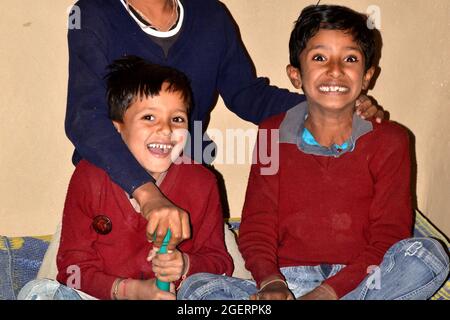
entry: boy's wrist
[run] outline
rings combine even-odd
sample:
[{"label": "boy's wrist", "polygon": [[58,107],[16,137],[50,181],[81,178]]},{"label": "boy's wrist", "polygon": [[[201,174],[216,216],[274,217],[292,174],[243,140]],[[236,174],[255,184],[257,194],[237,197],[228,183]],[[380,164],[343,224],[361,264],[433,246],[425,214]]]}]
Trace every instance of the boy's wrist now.
[{"label": "boy's wrist", "polygon": [[111,298],[114,300],[120,300],[119,293],[121,283],[126,279],[121,278],[117,278],[113,283],[111,290]]},{"label": "boy's wrist", "polygon": [[184,280],[186,278],[190,268],[190,259],[188,255],[188,254],[182,252],[183,265],[183,269],[181,275],[181,279]]},{"label": "boy's wrist", "polygon": [[130,298],[129,295],[130,292],[134,292],[134,290],[130,290],[132,279],[121,278],[117,278],[114,282],[112,288],[111,296],[113,300],[127,300]]},{"label": "boy's wrist", "polygon": [[273,274],[275,275],[271,275],[263,279],[259,284],[259,290],[261,290],[265,287],[271,283],[280,282],[280,283],[284,283],[286,286],[287,288],[287,284],[286,282],[282,276],[278,274]]},{"label": "boy's wrist", "polygon": [[181,275],[181,276],[178,281],[175,282],[176,286],[176,290],[179,290],[183,282],[187,277],[188,274],[190,270],[190,258],[188,254],[181,252],[182,253],[183,263],[183,269]]}]

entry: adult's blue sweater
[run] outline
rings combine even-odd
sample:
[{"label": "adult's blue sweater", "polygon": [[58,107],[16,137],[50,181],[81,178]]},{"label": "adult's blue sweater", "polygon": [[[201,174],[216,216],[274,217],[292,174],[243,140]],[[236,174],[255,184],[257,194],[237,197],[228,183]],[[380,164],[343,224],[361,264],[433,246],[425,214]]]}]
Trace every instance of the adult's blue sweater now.
[{"label": "adult's blue sweater", "polygon": [[[204,133],[209,121],[210,113],[216,102],[218,93],[222,97],[227,107],[241,118],[257,124],[272,115],[283,112],[303,101],[305,97],[270,85],[266,78],[256,78],[252,64],[239,37],[235,24],[223,4],[215,0],[182,0],[186,15],[179,36],[166,56],[163,51],[136,23],[119,0],[80,0],[74,13],[81,13],[80,28],[69,29],[68,34],[69,58],[69,76],[67,106],[65,124],[66,132],[76,149],[73,159],[75,164],[82,158],[105,170],[114,181],[130,194],[137,188],[153,179],[138,163],[126,146],[108,118],[108,108],[106,100],[106,87],[104,77],[107,71],[106,67],[115,60],[125,55],[136,55],[154,63],[171,66],[182,71],[190,78],[194,99],[194,103],[190,116],[190,127],[194,128],[193,121],[201,121]],[[197,141],[196,132],[191,130],[191,141]]]}]

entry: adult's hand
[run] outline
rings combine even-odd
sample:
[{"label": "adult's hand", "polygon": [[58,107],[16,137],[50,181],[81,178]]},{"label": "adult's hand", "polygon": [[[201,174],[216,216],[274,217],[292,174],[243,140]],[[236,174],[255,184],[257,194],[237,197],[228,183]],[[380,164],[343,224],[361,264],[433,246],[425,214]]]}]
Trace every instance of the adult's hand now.
[{"label": "adult's hand", "polygon": [[363,94],[361,95],[360,95],[356,101],[356,113],[364,119],[375,117],[377,122],[381,123],[384,118],[385,114],[381,107],[378,107],[370,98]]},{"label": "adult's hand", "polygon": [[141,186],[134,191],[133,196],[139,203],[142,215],[148,220],[147,229],[147,236],[150,241],[154,241],[154,245],[160,248],[169,227],[171,231],[171,237],[167,247],[170,250],[174,250],[179,243],[184,240],[190,238],[190,228],[189,217],[186,211],[176,206],[165,197],[154,183],[149,182]]}]

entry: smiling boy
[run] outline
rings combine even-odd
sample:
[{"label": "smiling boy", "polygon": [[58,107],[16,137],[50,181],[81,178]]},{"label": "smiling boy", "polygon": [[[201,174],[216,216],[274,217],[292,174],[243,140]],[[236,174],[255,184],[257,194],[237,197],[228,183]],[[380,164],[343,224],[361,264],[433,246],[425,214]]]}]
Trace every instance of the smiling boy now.
[{"label": "smiling boy", "polygon": [[[263,175],[261,169],[266,166],[260,159],[252,167],[249,179],[239,235],[239,248],[255,282],[207,274],[193,275],[181,288],[180,297],[187,299],[301,299],[306,300],[363,299],[428,299],[442,284],[448,273],[448,257],[440,244],[435,240],[426,238],[410,238],[413,221],[410,190],[410,160],[408,134],[400,125],[387,121],[381,124],[361,119],[355,115],[355,102],[362,90],[367,90],[374,72],[375,32],[367,28],[367,17],[345,7],[321,5],[307,7],[302,12],[292,32],[290,42],[290,64],[287,68],[287,74],[296,89],[302,88],[307,98],[306,102],[261,124],[260,129],[279,135],[279,148],[270,152],[279,154],[280,168],[276,175]],[[260,135],[259,140],[272,139],[266,135]],[[258,141],[257,146],[264,145],[264,141]]]},{"label": "smiling boy", "polygon": [[[181,243],[176,249],[165,254],[154,254],[157,249],[148,241],[146,231],[147,221],[140,213],[139,204],[120,187],[112,181],[106,172],[84,160],[78,164],[69,184],[63,215],[61,239],[57,258],[58,274],[57,279],[61,284],[47,280],[39,280],[26,285],[21,296],[26,299],[80,299],[79,294],[70,286],[98,299],[175,300],[175,289],[186,276],[198,272],[224,273],[230,275],[233,268],[231,258],[225,247],[221,206],[215,176],[202,166],[187,159],[174,163],[179,158],[185,144],[191,96],[189,81],[184,74],[172,68],[151,64],[137,57],[126,57],[114,62],[107,77],[107,95],[110,117],[117,131],[140,165],[153,176],[162,192],[175,204],[188,212],[193,231],[192,238]],[[175,283],[170,292],[160,291],[156,285],[156,278],[162,281]]]}]

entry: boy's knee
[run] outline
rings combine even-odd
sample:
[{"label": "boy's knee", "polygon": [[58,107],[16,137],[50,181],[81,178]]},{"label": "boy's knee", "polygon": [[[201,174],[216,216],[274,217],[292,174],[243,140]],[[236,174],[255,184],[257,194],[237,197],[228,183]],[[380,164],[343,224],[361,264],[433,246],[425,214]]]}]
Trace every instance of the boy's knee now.
[{"label": "boy's knee", "polygon": [[405,240],[405,244],[406,250],[406,255],[417,255],[423,249],[427,251],[427,253],[432,254],[443,264],[448,265],[449,263],[449,259],[448,255],[446,251],[442,245],[438,240],[431,238],[413,238]]},{"label": "boy's knee", "polygon": [[432,238],[409,238],[401,241],[394,245],[393,248],[399,257],[416,257],[415,261],[422,263],[410,263],[409,267],[418,267],[422,266],[430,270],[436,275],[447,275],[449,271],[449,258],[447,252],[439,241]]},{"label": "boy's knee", "polygon": [[188,277],[183,281],[182,286],[189,285],[195,283],[207,283],[219,277],[219,275],[207,273],[197,273]]},{"label": "boy's knee", "polygon": [[177,294],[177,299],[181,300],[185,300],[190,299],[190,296],[198,289],[216,279],[221,276],[217,275],[208,273],[197,273],[188,277],[183,281]]},{"label": "boy's knee", "polygon": [[20,291],[17,297],[17,300],[36,300],[45,299],[50,292],[50,291],[55,292],[58,288],[60,284],[56,281],[48,279],[36,279],[27,283]]}]

